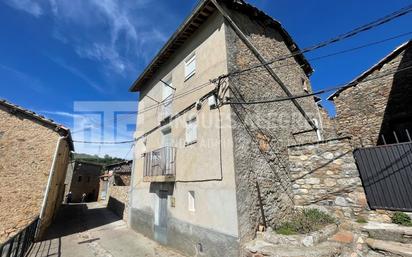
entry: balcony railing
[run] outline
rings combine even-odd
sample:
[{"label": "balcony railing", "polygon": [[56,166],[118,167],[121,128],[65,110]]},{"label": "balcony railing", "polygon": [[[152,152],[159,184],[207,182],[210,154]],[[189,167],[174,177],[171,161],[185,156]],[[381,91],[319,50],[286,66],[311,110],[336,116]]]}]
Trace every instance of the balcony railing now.
[{"label": "balcony railing", "polygon": [[30,224],[4,243],[0,245],[0,257],[24,257],[31,246],[33,244],[37,227],[39,220],[37,216]]},{"label": "balcony railing", "polygon": [[145,153],[144,160],[144,169],[143,180],[146,182],[171,182],[175,180],[175,174],[176,170],[175,166],[176,156],[176,148],[172,147],[164,147],[153,151]]}]

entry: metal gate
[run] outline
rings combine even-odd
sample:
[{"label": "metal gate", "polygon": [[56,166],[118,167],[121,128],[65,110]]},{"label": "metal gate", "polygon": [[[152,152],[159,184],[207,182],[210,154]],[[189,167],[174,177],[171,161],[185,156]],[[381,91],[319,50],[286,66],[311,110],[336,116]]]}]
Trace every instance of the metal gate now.
[{"label": "metal gate", "polygon": [[371,209],[384,209],[391,210],[412,211],[412,143],[398,143],[400,144],[387,145],[365,148],[359,148],[354,151],[354,155],[365,191],[368,202]]}]

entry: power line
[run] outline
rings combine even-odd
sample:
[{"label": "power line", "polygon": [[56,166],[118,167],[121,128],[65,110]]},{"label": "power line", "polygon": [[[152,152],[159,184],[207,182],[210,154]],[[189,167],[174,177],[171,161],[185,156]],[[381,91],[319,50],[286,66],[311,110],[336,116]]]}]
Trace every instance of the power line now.
[{"label": "power line", "polygon": [[[383,43],[396,39],[412,34],[412,31],[400,34],[387,38],[381,40],[375,41],[354,47],[335,52],[328,54],[308,59],[308,61],[315,61],[323,59],[332,57],[338,55],[354,51],[369,47]],[[195,87],[180,93],[171,98],[168,97],[162,101],[147,107],[136,113],[141,114],[154,109],[167,103],[171,101],[179,99],[185,96],[195,92],[211,84],[211,81],[215,81],[217,78],[210,81],[206,82]],[[297,65],[294,63],[285,64],[273,67],[274,68],[279,68],[288,66]],[[74,134],[83,131],[82,128],[81,130],[77,130],[70,133]],[[234,73],[229,76],[239,75],[241,73]],[[301,68],[305,65],[300,65]],[[250,69],[246,69],[245,72]],[[226,75],[221,75],[224,76]]]},{"label": "power line", "polygon": [[412,11],[412,4],[407,6],[397,11],[366,24],[356,28],[350,31],[319,43],[312,46],[307,47],[299,51],[273,59],[264,63],[259,64],[251,66],[247,68],[231,72],[221,76],[222,78],[231,76],[232,75],[240,74],[257,68],[263,67],[267,65],[273,64],[275,62],[284,60],[309,52],[325,47],[329,45],[355,36],[363,32],[367,31],[384,24],[389,22],[395,19],[407,14]]},{"label": "power line", "polygon": [[343,84],[318,91],[313,93],[300,95],[296,95],[291,97],[283,97],[272,99],[255,101],[245,102],[231,102],[231,101],[223,103],[223,105],[230,104],[237,104],[246,105],[261,104],[277,102],[286,101],[293,99],[297,99],[302,98],[313,96],[321,94],[328,92],[346,88],[354,85],[358,83],[361,83],[374,80],[391,75],[407,70],[412,69],[412,66],[408,66],[401,69],[397,69],[396,71],[390,72],[377,76],[367,79],[365,79],[360,82],[352,82],[348,84]]},{"label": "power line", "polygon": [[[272,64],[272,63],[290,58],[295,56],[322,48],[329,45],[352,37],[358,34],[389,22],[406,14],[412,11],[412,4],[397,11],[354,29],[348,32],[335,37],[312,46],[305,48],[300,51],[274,59],[270,61],[244,69],[225,74],[198,86],[181,93],[168,100],[150,106],[138,112],[140,114],[154,109],[164,104],[181,98],[197,91],[211,84],[215,81],[219,79],[240,74],[251,70],[257,68]],[[391,40],[407,35],[412,33],[412,31],[383,40],[374,42],[349,49],[318,57],[311,59],[313,60],[317,60],[352,51]],[[135,140],[129,140],[131,141],[109,142],[78,141],[73,142],[82,143],[93,143],[97,144],[101,143],[106,144],[116,144],[131,143]],[[284,99],[287,100],[311,96],[309,95],[301,96],[293,96]],[[318,92],[324,91],[323,93],[328,91],[323,90]],[[242,104],[248,104],[247,102]]]},{"label": "power line", "polygon": [[[286,101],[292,99],[296,99],[308,97],[325,93],[326,92],[332,91],[340,89],[349,87],[355,84],[357,82],[353,82],[348,84],[343,84],[309,94],[298,95],[291,97],[286,97],[273,99],[256,101],[246,102],[226,102],[222,104],[229,104],[250,105],[255,104],[262,104],[276,102]],[[125,141],[111,141],[107,142],[101,141],[102,142],[92,141],[84,141],[72,140],[77,143],[98,144],[124,144],[137,142],[136,141],[141,138],[137,138],[137,139]],[[385,73],[384,74],[367,79],[362,80],[360,83],[366,82],[374,80],[391,75],[407,70],[412,69],[412,65],[394,71]]]}]

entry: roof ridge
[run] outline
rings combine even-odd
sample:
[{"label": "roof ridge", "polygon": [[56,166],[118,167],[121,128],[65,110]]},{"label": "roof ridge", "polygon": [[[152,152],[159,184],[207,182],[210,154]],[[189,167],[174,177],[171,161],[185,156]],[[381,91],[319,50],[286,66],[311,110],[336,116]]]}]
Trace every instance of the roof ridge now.
[{"label": "roof ridge", "polygon": [[375,64],[357,76],[356,77],[341,88],[335,91],[334,93],[327,97],[327,100],[333,101],[333,98],[338,97],[340,93],[347,89],[348,88],[355,86],[360,83],[362,82],[362,80],[372,73],[374,71],[380,67],[385,63],[391,60],[396,56],[398,55],[411,44],[412,46],[412,39],[411,39],[407,41],[398,46],[393,50],[385,56],[382,58]]}]

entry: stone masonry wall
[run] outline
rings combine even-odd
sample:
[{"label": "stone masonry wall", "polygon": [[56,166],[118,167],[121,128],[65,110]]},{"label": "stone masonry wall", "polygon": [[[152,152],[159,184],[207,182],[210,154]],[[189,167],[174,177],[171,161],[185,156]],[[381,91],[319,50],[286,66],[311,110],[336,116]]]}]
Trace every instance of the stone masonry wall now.
[{"label": "stone masonry wall", "polygon": [[324,140],[335,138],[337,137],[337,128],[336,119],[330,117],[327,111],[324,107],[320,106],[318,107],[319,113],[320,118],[322,122],[322,124],[321,131],[323,139]]},{"label": "stone masonry wall", "polygon": [[[266,221],[267,226],[272,226],[281,221],[293,208],[293,198],[288,171],[287,144],[316,140],[315,132],[294,135],[293,133],[310,129],[309,125],[293,104],[289,101],[277,103],[244,106],[240,105],[231,105],[232,121],[238,213],[239,233],[241,244],[254,237],[258,224]],[[246,73],[230,77],[223,85],[230,87],[226,96],[232,97],[234,101],[248,101],[266,99],[285,96],[283,91],[265,69],[259,68]],[[291,53],[276,29],[271,28],[249,18],[240,12],[228,10],[231,16],[253,44],[257,47],[268,60]],[[226,23],[226,43],[228,51],[228,72],[248,67],[260,63],[257,59],[230,27]],[[273,64],[275,71],[293,94],[304,94],[302,81],[308,84],[308,78],[294,58],[290,58],[281,62]],[[313,98],[307,98],[298,100],[309,116],[314,118],[319,117]],[[278,67],[287,64],[288,66]]]},{"label": "stone masonry wall", "polygon": [[59,135],[51,129],[47,128],[36,122],[19,116],[13,115],[1,108],[0,109],[0,201],[0,242],[5,240],[16,232],[30,223],[35,217],[39,215],[42,202],[56,145]]},{"label": "stone masonry wall", "polygon": [[294,146],[288,148],[289,155],[290,169],[293,184],[294,202],[298,206],[318,205],[328,209],[341,219],[349,219],[356,220],[357,215],[364,215],[368,209],[366,198],[359,175],[352,152],[352,146],[349,138],[338,139],[310,144]]},{"label": "stone masonry wall", "polygon": [[[408,139],[405,133],[405,129],[409,129],[409,133],[412,133],[412,70],[408,69],[396,74],[360,83],[341,92],[338,96],[333,99],[336,107],[337,119],[339,126],[339,133],[343,135],[352,135],[355,146],[373,146],[379,143],[381,139],[381,134],[385,136],[387,143],[395,143],[392,131],[396,131],[400,140],[405,141]],[[400,53],[397,57],[384,64],[381,68],[376,70],[365,79],[368,79],[404,68],[412,64],[412,44],[409,44],[409,48]]]},{"label": "stone masonry wall", "polygon": [[129,198],[129,194],[130,186],[111,186],[110,189],[110,195],[108,203],[108,208],[114,212],[117,215],[127,222],[128,222]]}]

